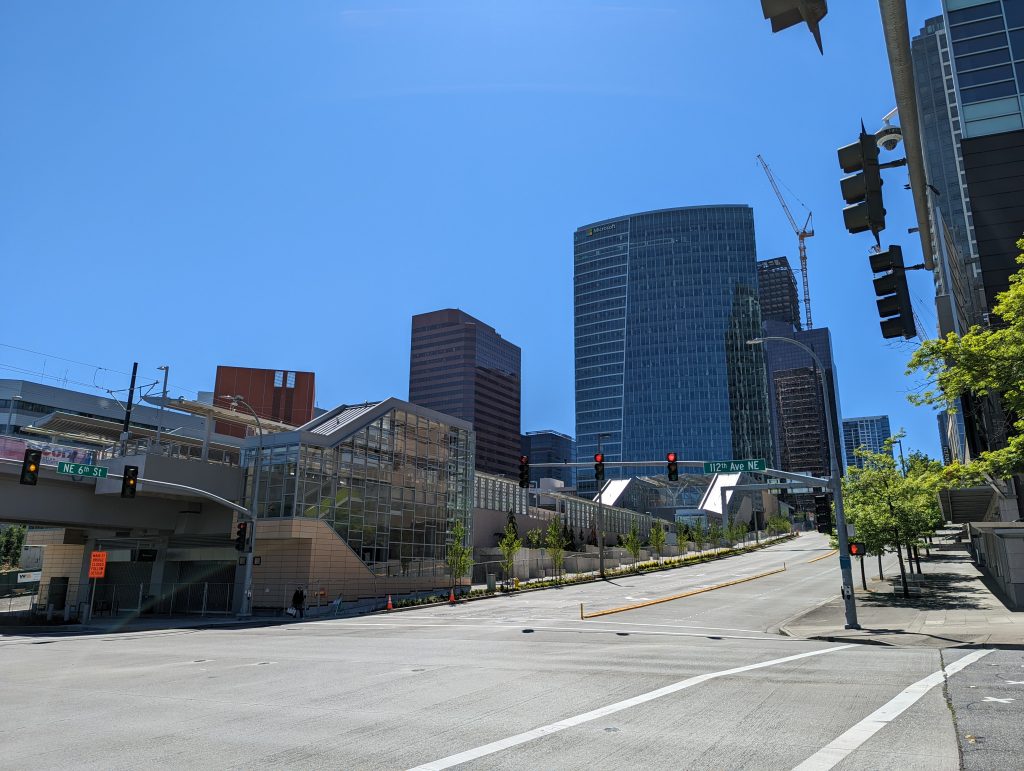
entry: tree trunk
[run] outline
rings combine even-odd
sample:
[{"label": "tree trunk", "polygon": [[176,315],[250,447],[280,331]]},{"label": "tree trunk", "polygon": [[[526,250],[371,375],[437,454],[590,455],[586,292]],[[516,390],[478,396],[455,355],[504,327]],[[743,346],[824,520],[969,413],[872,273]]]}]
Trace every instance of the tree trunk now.
[{"label": "tree trunk", "polygon": [[904,598],[909,598],[909,592],[904,563],[901,549],[899,541],[897,539],[895,544],[897,553],[902,584],[903,594]]},{"label": "tree trunk", "polygon": [[920,576],[922,573],[920,558],[919,549],[916,545],[913,547],[913,551],[916,563],[917,568],[917,572]]},{"label": "tree trunk", "polygon": [[879,580],[883,580],[884,576],[883,577],[882,560],[882,551],[880,550],[877,555],[878,567],[878,576]]}]

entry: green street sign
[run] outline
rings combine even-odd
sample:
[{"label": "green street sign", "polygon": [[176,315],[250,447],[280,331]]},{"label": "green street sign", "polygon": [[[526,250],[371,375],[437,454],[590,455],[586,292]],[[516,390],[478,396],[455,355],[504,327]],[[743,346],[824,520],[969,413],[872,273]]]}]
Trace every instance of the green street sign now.
[{"label": "green street sign", "polygon": [[60,474],[101,478],[106,478],[108,475],[108,467],[96,466],[66,462],[58,462],[57,471]]},{"label": "green street sign", "polygon": [[708,474],[717,473],[761,472],[766,470],[766,463],[764,459],[747,459],[743,460],[721,461],[704,462],[704,473]]}]

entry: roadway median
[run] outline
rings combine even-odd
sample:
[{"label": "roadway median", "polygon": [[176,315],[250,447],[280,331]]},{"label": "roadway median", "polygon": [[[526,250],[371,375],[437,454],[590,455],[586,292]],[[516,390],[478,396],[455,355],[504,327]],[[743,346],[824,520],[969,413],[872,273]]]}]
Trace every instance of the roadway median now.
[{"label": "roadway median", "polygon": [[585,613],[583,603],[580,604],[580,614],[581,620],[637,609],[684,598],[736,585],[783,572],[787,569],[784,564],[783,567],[769,571],[737,579],[707,587],[703,587],[669,596],[604,610],[597,611],[590,613]]}]

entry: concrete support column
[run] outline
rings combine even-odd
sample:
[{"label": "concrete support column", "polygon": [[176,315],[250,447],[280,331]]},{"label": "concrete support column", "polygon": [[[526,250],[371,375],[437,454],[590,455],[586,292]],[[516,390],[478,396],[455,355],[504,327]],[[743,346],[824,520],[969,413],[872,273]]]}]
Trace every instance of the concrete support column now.
[{"label": "concrete support column", "polygon": [[162,596],[162,587],[164,579],[164,572],[166,563],[167,545],[166,539],[162,539],[157,548],[156,560],[152,563],[150,582],[148,593],[156,598]]}]

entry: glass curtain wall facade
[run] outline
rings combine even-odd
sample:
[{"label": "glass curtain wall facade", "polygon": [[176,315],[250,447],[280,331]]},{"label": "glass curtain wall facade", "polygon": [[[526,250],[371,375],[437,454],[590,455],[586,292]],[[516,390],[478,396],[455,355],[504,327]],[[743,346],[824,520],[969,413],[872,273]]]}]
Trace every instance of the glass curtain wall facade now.
[{"label": "glass curtain wall facade", "polygon": [[[771,458],[772,448],[763,358],[760,347],[745,345],[761,331],[752,209],[746,206],[732,205],[670,209],[627,216],[580,227],[575,233],[574,283],[577,458],[590,459],[600,446],[608,462],[658,460],[673,450],[685,460]],[[596,494],[595,474],[590,466],[577,469],[577,484],[581,495]],[[664,473],[664,466],[620,469],[606,467],[606,478]]]},{"label": "glass curtain wall facade", "polygon": [[863,460],[855,455],[855,450],[862,447],[874,453],[883,453],[883,442],[892,436],[888,415],[843,419],[843,433],[847,467],[863,467]]},{"label": "glass curtain wall facade", "polygon": [[541,468],[534,468],[531,464],[542,463],[575,463],[575,441],[570,437],[559,432],[547,430],[531,432],[521,435],[521,453],[529,458],[531,465],[530,482],[539,484],[540,478],[550,478],[562,481],[566,487],[573,487],[575,478],[574,466]]},{"label": "glass curtain wall facade", "polygon": [[[411,560],[444,561],[453,522],[462,520],[469,538],[473,492],[473,433],[465,424],[453,425],[437,418],[416,413],[414,406],[390,399],[396,405],[362,425],[355,423],[327,436],[306,430],[264,437],[274,445],[247,449],[246,500],[250,506],[255,498],[257,518],[309,517],[321,519],[331,526],[371,571],[384,572],[388,565]],[[260,458],[259,493],[254,496],[253,485],[257,454]]]}]

